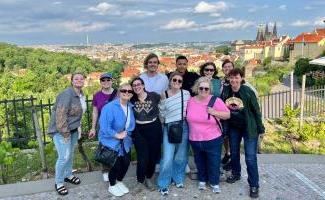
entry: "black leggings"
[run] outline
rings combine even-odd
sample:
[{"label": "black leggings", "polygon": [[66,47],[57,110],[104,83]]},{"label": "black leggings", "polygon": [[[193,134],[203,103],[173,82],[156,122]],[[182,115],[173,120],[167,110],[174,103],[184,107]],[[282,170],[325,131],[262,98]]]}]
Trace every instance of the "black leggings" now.
[{"label": "black leggings", "polygon": [[131,156],[130,152],[123,156],[119,156],[116,161],[114,165],[109,173],[109,181],[111,186],[112,186],[116,184],[116,180],[118,181],[122,181],[126,174],[129,166],[130,164]]},{"label": "black leggings", "polygon": [[137,155],[137,182],[143,183],[146,178],[150,179],[153,175],[155,171],[155,167],[156,163],[160,161],[161,155],[162,131],[162,127],[160,122],[157,118],[157,120],[151,123],[147,124],[136,124],[135,130],[133,134],[134,143]]}]

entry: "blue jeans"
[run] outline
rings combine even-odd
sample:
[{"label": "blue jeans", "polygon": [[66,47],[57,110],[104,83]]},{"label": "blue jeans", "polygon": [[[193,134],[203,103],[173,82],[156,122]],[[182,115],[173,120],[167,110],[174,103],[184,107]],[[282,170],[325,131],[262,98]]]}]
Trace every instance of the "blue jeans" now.
[{"label": "blue jeans", "polygon": [[259,178],[257,162],[257,147],[258,137],[254,138],[249,138],[247,133],[246,130],[240,130],[236,128],[230,128],[229,133],[230,133],[229,138],[230,142],[231,160],[232,170],[232,174],[235,176],[241,176],[240,152],[240,144],[243,137],[244,142],[245,160],[247,168],[248,178],[248,182],[251,187],[259,187]]},{"label": "blue jeans", "polygon": [[64,178],[66,178],[72,175],[72,167],[73,161],[74,155],[73,157],[74,152],[74,148],[78,140],[78,131],[76,131],[72,133],[70,137],[66,138],[65,138],[59,133],[55,133],[53,139],[58,155],[58,158],[56,162],[55,169],[55,183],[58,184],[63,184],[64,182]]},{"label": "blue jeans", "polygon": [[194,154],[195,163],[198,171],[198,180],[201,182],[208,182],[212,185],[219,185],[220,173],[221,152],[223,140],[221,136],[217,138],[212,140],[206,141],[190,141]]},{"label": "blue jeans", "polygon": [[187,164],[188,158],[188,126],[186,121],[184,119],[183,128],[182,142],[178,144],[169,143],[168,138],[167,132],[168,128],[173,122],[169,123],[164,126],[163,133],[163,154],[162,158],[160,162],[160,170],[159,175],[157,181],[158,187],[161,189],[168,188],[172,180],[177,184],[183,183],[185,178],[185,169]]}]

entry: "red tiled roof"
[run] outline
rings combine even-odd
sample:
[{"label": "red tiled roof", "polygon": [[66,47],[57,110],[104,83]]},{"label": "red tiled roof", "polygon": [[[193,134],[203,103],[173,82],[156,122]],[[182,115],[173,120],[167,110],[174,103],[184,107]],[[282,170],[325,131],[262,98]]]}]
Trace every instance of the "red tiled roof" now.
[{"label": "red tiled roof", "polygon": [[325,36],[325,28],[319,28],[315,30],[315,34],[316,32],[318,35]]},{"label": "red tiled roof", "polygon": [[316,43],[320,41],[324,38],[325,38],[325,34],[324,36],[314,33],[302,33],[292,40],[293,43],[299,43],[303,42],[308,43]]}]

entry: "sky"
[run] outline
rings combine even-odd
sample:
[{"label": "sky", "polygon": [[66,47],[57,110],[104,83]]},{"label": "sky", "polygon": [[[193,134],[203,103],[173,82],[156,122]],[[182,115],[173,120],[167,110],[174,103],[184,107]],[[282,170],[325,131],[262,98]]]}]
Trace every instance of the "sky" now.
[{"label": "sky", "polygon": [[270,24],[269,29],[276,21],[279,35],[287,34],[291,37],[296,37],[299,33],[311,31],[316,27],[325,27],[325,0],[238,0],[216,1],[206,0],[202,1],[186,0],[116,0],[112,1],[82,0],[53,0],[0,0],[0,42],[4,42],[22,45],[45,44],[85,44],[87,35],[91,44],[110,43],[124,43],[191,42],[226,41],[240,39],[255,39],[258,24],[263,23]]}]

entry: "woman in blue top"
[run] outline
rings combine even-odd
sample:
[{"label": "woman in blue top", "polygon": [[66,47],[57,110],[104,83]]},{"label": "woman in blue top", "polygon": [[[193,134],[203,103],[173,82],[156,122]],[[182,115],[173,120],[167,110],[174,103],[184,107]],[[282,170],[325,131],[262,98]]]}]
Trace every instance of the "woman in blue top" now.
[{"label": "woman in blue top", "polygon": [[200,66],[200,74],[202,77],[206,77],[211,80],[212,85],[212,89],[211,94],[216,96],[219,97],[220,97],[221,80],[217,77],[218,71],[215,64],[212,62],[207,62]]},{"label": "woman in blue top", "polygon": [[130,191],[125,185],[124,185],[122,181],[128,169],[130,163],[131,157],[130,153],[132,142],[131,135],[133,130],[135,126],[135,120],[133,112],[132,105],[129,101],[133,94],[132,87],[128,84],[122,84],[119,89],[118,94],[118,98],[107,104],[102,109],[99,121],[100,128],[99,133],[99,142],[103,145],[118,152],[118,157],[114,165],[109,173],[109,179],[110,185],[108,190],[112,195],[117,196],[122,196]]}]

